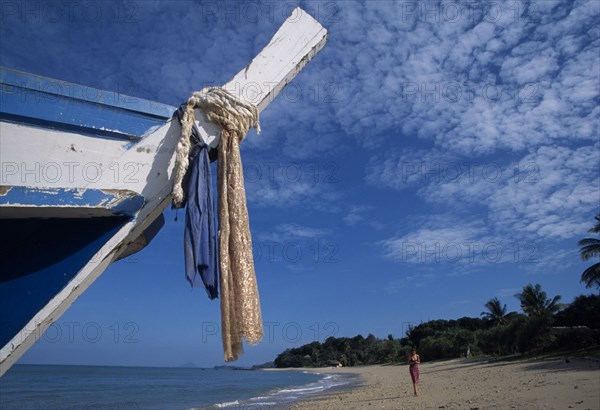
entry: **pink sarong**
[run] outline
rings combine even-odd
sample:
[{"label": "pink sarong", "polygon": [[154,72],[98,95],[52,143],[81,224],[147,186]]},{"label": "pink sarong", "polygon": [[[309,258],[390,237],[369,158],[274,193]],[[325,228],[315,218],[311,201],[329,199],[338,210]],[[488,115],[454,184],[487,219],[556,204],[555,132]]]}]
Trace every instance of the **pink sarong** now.
[{"label": "pink sarong", "polygon": [[417,363],[411,363],[409,366],[409,370],[412,380],[413,383],[418,383],[420,374],[419,367]]}]

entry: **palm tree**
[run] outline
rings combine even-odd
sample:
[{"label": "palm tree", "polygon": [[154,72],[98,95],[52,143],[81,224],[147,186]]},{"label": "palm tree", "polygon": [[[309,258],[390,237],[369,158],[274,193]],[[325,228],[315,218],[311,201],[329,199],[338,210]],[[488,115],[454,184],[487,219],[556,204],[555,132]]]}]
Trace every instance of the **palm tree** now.
[{"label": "palm tree", "polygon": [[[586,238],[579,241],[578,244],[581,247],[579,252],[583,260],[587,260],[596,256],[600,256],[600,239],[596,238]],[[600,262],[598,262],[586,269],[582,274],[580,280],[586,284],[586,289],[595,286],[600,288]],[[600,233],[600,214],[595,217],[596,225],[587,232],[592,233]]]},{"label": "palm tree", "polygon": [[542,291],[540,284],[533,285],[529,284],[524,287],[522,292],[515,295],[515,296],[521,303],[521,307],[528,316],[542,317],[543,316],[549,316],[557,312],[563,307],[559,302],[562,296],[558,295],[552,299],[548,299],[545,291]]},{"label": "palm tree", "polygon": [[488,311],[486,312],[482,312],[480,316],[484,316],[487,319],[491,320],[494,325],[501,324],[506,322],[506,318],[505,318],[507,310],[507,305],[502,306],[500,300],[496,297],[491,299],[484,305]]}]

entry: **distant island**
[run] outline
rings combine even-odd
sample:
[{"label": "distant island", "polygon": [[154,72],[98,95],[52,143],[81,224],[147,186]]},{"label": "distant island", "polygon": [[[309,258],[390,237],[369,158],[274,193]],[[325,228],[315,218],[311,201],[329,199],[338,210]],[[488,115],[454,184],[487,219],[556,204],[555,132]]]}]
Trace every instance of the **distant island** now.
[{"label": "distant island", "polygon": [[218,370],[255,370],[269,368],[274,368],[275,366],[274,362],[273,361],[269,361],[261,364],[256,364],[250,367],[245,367],[229,365],[222,365],[214,366],[213,369]]}]

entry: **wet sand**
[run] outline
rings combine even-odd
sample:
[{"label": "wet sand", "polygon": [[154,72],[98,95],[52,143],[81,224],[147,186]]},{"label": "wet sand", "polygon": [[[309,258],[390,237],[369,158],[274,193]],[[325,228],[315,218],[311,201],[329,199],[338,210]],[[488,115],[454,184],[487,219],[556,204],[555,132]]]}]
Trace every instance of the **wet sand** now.
[{"label": "wet sand", "polygon": [[593,358],[562,358],[533,361],[505,362],[490,362],[474,359],[455,360],[421,364],[420,397],[413,396],[411,379],[406,365],[372,366],[345,368],[314,369],[318,374],[349,373],[358,375],[361,381],[360,385],[350,390],[334,390],[315,397],[308,401],[294,404],[288,408],[301,410],[312,409],[324,410],[329,409],[466,409],[470,410],[497,409],[519,409],[528,410],[555,409],[559,410],[576,409],[600,409],[600,360]]}]

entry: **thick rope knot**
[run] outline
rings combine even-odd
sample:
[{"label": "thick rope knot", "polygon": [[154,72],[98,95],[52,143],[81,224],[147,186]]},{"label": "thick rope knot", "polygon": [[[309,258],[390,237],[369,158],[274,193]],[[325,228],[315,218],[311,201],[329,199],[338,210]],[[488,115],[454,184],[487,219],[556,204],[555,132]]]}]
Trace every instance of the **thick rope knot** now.
[{"label": "thick rope knot", "polygon": [[195,121],[194,109],[199,108],[204,112],[209,120],[218,123],[226,130],[237,135],[240,140],[244,138],[250,128],[254,128],[260,133],[259,115],[256,105],[240,100],[221,87],[208,87],[194,93],[188,100],[181,122],[182,130],[181,136],[176,148],[175,178],[172,193],[174,208],[181,208],[185,200],[185,194],[182,183],[189,166],[189,153],[191,149],[191,136]]}]

